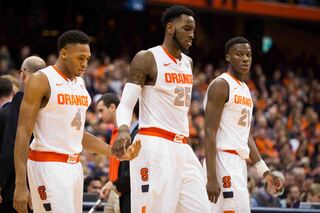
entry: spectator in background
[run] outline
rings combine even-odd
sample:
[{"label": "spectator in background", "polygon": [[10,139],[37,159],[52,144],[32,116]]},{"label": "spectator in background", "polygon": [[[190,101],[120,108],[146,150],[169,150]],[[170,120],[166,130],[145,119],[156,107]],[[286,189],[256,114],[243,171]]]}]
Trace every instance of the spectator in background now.
[{"label": "spectator in background", "polygon": [[3,138],[4,132],[8,122],[9,118],[10,107],[13,96],[14,95],[13,90],[13,85],[11,81],[7,79],[0,77],[0,143],[0,154],[1,152],[1,151],[3,143]]},{"label": "spectator in background", "polygon": [[295,203],[300,201],[301,193],[299,187],[296,185],[290,185],[286,187],[285,192],[287,193],[286,198],[280,201],[282,209],[283,208],[291,208],[293,207]]},{"label": "spectator in background", "polygon": [[12,75],[8,75],[10,74],[6,75],[3,75],[0,77],[10,80],[12,83],[14,96],[20,89],[20,84],[17,78]]},{"label": "spectator in background", "polygon": [[[13,87],[11,81],[0,77],[0,154],[3,146],[3,138],[4,132],[8,123],[10,110],[11,101],[13,96]],[[7,204],[7,199],[3,200],[5,194],[2,191],[3,185],[1,180],[0,185],[0,212],[4,212],[6,210],[6,206],[11,204]],[[4,160],[1,154],[0,156],[0,163],[4,165]]]},{"label": "spectator in background", "polygon": [[[103,187],[101,191],[101,197],[108,199],[107,204],[105,208],[105,212],[118,212],[120,207],[120,212],[124,212],[126,213],[130,212],[130,178],[129,161],[124,161],[120,162],[114,158],[109,158],[110,162],[109,175],[110,179]],[[117,95],[111,93],[107,93],[100,98],[97,103],[97,109],[98,117],[104,122],[113,124],[114,128],[110,142],[111,146],[114,142],[114,140],[118,130],[116,126],[116,116],[115,111],[120,101]],[[140,105],[136,104],[132,118],[132,124],[130,128],[131,138],[133,140],[138,131],[138,114],[139,106]]]},{"label": "spectator in background", "polygon": [[2,151],[1,154],[3,161],[0,161],[0,188],[3,188],[3,192],[2,192],[8,203],[6,206],[6,211],[13,211],[13,197],[15,178],[14,166],[13,157],[14,145],[16,133],[20,107],[22,100],[24,92],[23,91],[25,86],[29,79],[31,74],[37,71],[46,67],[44,60],[39,57],[35,56],[30,56],[24,60],[21,66],[20,73],[21,87],[21,91],[17,92],[14,96],[10,108],[10,113],[9,115],[10,119],[8,122],[7,128],[4,131]]},{"label": "spectator in background", "polygon": [[[120,194],[114,184],[114,183],[118,178],[118,172],[120,161],[113,156],[109,157],[109,180],[103,187],[100,194],[102,198],[107,199],[107,203],[104,211],[107,213],[113,212],[118,213],[120,212],[119,199]],[[114,125],[114,129],[113,129],[111,138],[109,142],[110,146],[113,146],[116,137],[118,133],[116,122],[116,108],[118,107],[120,100],[116,94],[108,93],[101,96],[96,105],[98,117],[105,123]]]},{"label": "spectator in background", "polygon": [[320,185],[319,183],[315,183],[313,184],[312,184],[309,190],[301,196],[301,201],[299,202],[294,203],[293,208],[299,208],[299,207],[301,203],[302,202],[315,203],[319,203],[320,201]]},{"label": "spectator in background", "polygon": [[88,184],[86,192],[89,193],[101,194],[100,193],[100,192],[102,188],[102,182],[100,178],[99,177],[95,177],[91,179]]},{"label": "spectator in background", "polygon": [[[275,193],[274,188],[267,182],[266,182],[264,187],[260,189],[259,190],[259,191],[253,194],[251,200],[251,206],[254,207],[281,207],[280,200],[278,197],[279,193]],[[273,174],[278,177],[284,182],[284,176],[281,172],[277,171],[273,171]]]}]

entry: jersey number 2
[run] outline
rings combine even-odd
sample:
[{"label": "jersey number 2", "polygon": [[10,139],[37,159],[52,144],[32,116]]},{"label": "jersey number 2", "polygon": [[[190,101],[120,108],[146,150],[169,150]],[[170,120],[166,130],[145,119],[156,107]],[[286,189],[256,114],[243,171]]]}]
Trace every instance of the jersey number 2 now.
[{"label": "jersey number 2", "polygon": [[73,127],[76,127],[77,130],[81,130],[80,129],[82,125],[81,116],[80,110],[78,110],[76,114],[71,123],[72,128]]},{"label": "jersey number 2", "polygon": [[175,97],[174,105],[177,106],[184,106],[189,107],[191,102],[191,96],[190,91],[191,93],[191,89],[192,88],[188,87],[177,86],[175,89],[175,94],[177,94],[176,99]]},{"label": "jersey number 2", "polygon": [[249,113],[250,111],[244,108],[243,108],[241,112],[241,117],[239,118],[238,125],[242,126],[246,126],[247,124],[249,127],[250,121],[250,113]]}]

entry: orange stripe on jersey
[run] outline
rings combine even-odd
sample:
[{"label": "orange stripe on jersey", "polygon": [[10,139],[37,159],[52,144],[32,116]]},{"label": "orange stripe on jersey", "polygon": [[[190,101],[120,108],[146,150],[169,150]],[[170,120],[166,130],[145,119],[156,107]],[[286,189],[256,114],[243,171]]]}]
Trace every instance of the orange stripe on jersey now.
[{"label": "orange stripe on jersey", "polygon": [[170,54],[163,46],[161,46],[164,51],[168,56],[168,57],[174,61],[174,63],[178,64],[177,63],[177,59]]},{"label": "orange stripe on jersey", "polygon": [[193,82],[193,75],[191,74],[175,73],[165,73],[165,82],[168,83],[173,83],[188,84],[192,84]]},{"label": "orange stripe on jersey", "polygon": [[235,104],[239,104],[251,107],[252,106],[252,102],[251,99],[244,96],[236,95],[234,95],[234,102]]},{"label": "orange stripe on jersey", "polygon": [[225,210],[227,211],[223,211],[223,213],[235,213],[235,211],[233,210]]},{"label": "orange stripe on jersey", "polygon": [[74,164],[74,163],[78,163],[80,160],[79,154],[75,154],[71,155],[58,153],[52,152],[40,151],[30,150],[29,153],[28,158],[31,160],[41,162],[62,162]]},{"label": "orange stripe on jersey", "polygon": [[239,155],[237,151],[235,150],[222,150],[220,151],[226,152],[232,154]]},{"label": "orange stripe on jersey", "polygon": [[59,74],[67,81],[69,80],[59,69],[54,66],[52,66],[57,72]]},{"label": "orange stripe on jersey", "polygon": [[187,144],[187,137],[170,132],[159,128],[153,127],[149,127],[151,128],[141,128],[138,132],[138,134],[159,137],[175,142],[180,143]]},{"label": "orange stripe on jersey", "polygon": [[241,81],[240,81],[237,79],[231,74],[227,72],[228,75],[233,79],[240,85],[241,85]]},{"label": "orange stripe on jersey", "polygon": [[142,213],[146,213],[146,206],[143,206],[142,209]]},{"label": "orange stripe on jersey", "polygon": [[81,106],[85,106],[87,107],[89,102],[88,100],[88,96],[82,95],[73,95],[61,93],[60,93],[58,94],[57,95],[57,100],[58,104],[63,105],[70,105]]}]

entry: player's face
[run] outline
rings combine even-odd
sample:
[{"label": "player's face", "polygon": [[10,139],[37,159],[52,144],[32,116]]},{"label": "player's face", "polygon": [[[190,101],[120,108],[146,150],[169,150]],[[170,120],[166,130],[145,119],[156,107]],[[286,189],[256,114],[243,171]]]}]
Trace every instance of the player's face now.
[{"label": "player's face", "polygon": [[68,70],[72,74],[76,76],[79,76],[84,73],[85,70],[88,64],[88,60],[89,60],[91,55],[90,52],[90,48],[88,44],[69,44],[71,45],[66,45],[65,50],[65,60],[66,66]]},{"label": "player's face", "polygon": [[195,21],[193,17],[188,15],[182,14],[180,18],[176,19],[174,22],[173,28],[174,34],[173,32],[172,38],[179,46],[182,50],[187,49],[191,46],[194,38],[195,25]]},{"label": "player's face", "polygon": [[252,60],[252,56],[251,49],[250,45],[246,43],[237,43],[239,44],[234,44],[231,48],[230,46],[229,52],[226,56],[226,60],[231,64],[233,70],[242,73],[246,73],[250,71],[251,64]]}]

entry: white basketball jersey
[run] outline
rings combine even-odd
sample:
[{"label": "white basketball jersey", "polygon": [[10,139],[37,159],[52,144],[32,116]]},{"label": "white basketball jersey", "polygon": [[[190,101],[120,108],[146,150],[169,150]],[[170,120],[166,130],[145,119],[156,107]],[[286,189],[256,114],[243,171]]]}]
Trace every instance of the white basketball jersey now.
[{"label": "white basketball jersey", "polygon": [[68,154],[74,154],[82,152],[82,143],[84,126],[86,111],[91,102],[91,99],[85,87],[84,80],[80,77],[76,77],[72,82],[68,79],[58,70],[54,66],[50,66],[39,71],[46,75],[50,86],[50,97],[46,106],[39,111],[33,133],[34,133],[34,139],[29,147],[33,150],[45,151]]},{"label": "white basketball jersey", "polygon": [[[251,124],[252,113],[253,109],[253,104],[251,96],[249,89],[245,83],[239,81],[227,73],[223,73],[215,79],[222,79],[226,80],[229,86],[229,100],[225,103],[221,118],[220,125],[216,135],[217,150],[236,150],[240,156],[244,159],[249,158],[249,151],[248,142]],[[206,107],[207,101],[207,93],[204,102],[204,107]]]},{"label": "white basketball jersey", "polygon": [[191,100],[192,85],[193,81],[192,70],[189,57],[184,54],[183,53],[180,61],[174,58],[160,46],[148,49],[153,53],[157,68],[157,78],[154,86],[145,85],[143,86],[140,100],[140,109],[139,126],[140,128],[155,127],[163,129],[174,133],[183,135],[187,137],[189,136],[188,112]]}]

